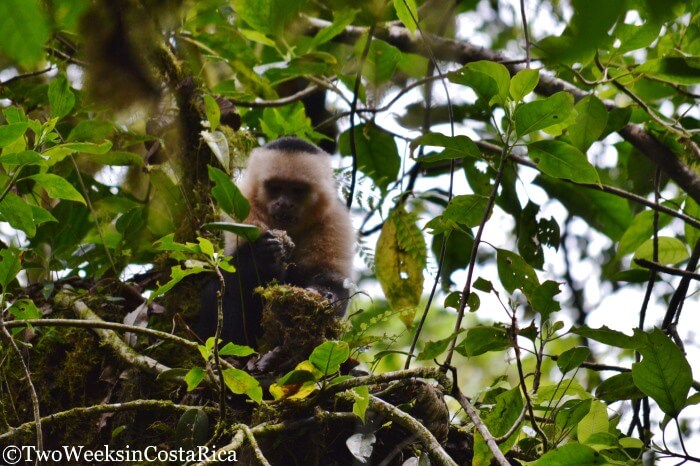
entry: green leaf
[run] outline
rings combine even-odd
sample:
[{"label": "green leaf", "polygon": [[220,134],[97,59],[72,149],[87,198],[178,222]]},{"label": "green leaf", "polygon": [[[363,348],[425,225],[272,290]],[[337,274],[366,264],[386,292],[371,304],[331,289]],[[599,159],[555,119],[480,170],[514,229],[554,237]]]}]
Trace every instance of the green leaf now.
[{"label": "green leaf", "polygon": [[352,390],[353,400],[354,398],[352,412],[360,418],[365,423],[365,417],[369,404],[369,388],[363,385],[363,386],[354,387]]},{"label": "green leaf", "polygon": [[29,125],[25,122],[20,122],[4,125],[0,125],[0,148],[6,147],[13,143],[17,140],[24,135]]},{"label": "green leaf", "polygon": [[[368,53],[362,70],[362,74],[368,81],[376,86],[387,82],[393,75],[402,56],[401,51],[397,48],[379,39],[373,39],[370,45]],[[366,38],[357,42],[355,48],[355,53],[359,60],[362,55],[366,42]]]},{"label": "green leaf", "polygon": [[475,143],[468,137],[464,135],[460,135],[452,137],[437,133],[427,133],[413,140],[410,144],[411,151],[414,152],[417,147],[422,146],[431,146],[442,147],[447,149],[436,157],[421,157],[419,161],[432,162],[444,160],[459,159],[467,157],[481,159],[481,152]]},{"label": "green leaf", "polygon": [[250,204],[230,178],[222,171],[212,166],[208,166],[208,171],[210,180],[215,183],[215,187],[211,191],[219,206],[224,212],[239,220],[244,220],[248,217],[250,210]]},{"label": "green leaf", "polygon": [[253,225],[229,222],[212,222],[201,225],[203,229],[211,231],[227,231],[233,233],[250,242],[255,241],[260,235],[260,230]]},{"label": "green leaf", "polygon": [[402,207],[392,210],[383,226],[377,242],[375,260],[376,276],[389,303],[392,308],[399,311],[402,322],[409,328],[412,324],[416,308],[419,304],[423,288],[423,270],[426,260],[425,245],[420,229],[415,225],[416,219],[415,214],[409,214]]},{"label": "green leaf", "polygon": [[394,0],[393,2],[396,13],[398,17],[407,29],[412,33],[414,33],[417,27],[417,22],[419,19],[415,0]]},{"label": "green leaf", "polygon": [[518,226],[517,241],[518,251],[528,264],[540,270],[544,267],[544,254],[541,242],[538,237],[538,228],[537,215],[540,210],[538,205],[530,201],[521,212],[518,221]]},{"label": "green leaf", "polygon": [[45,190],[50,197],[58,199],[62,199],[79,202],[85,205],[86,203],[82,195],[64,178],[53,174],[45,173],[31,176],[27,178],[35,180],[39,186]]},{"label": "green leaf", "polygon": [[446,351],[446,350],[453,338],[453,336],[440,340],[436,341],[427,341],[423,349],[415,359],[421,361],[424,360],[431,360],[436,358]]},{"label": "green leaf", "polygon": [[230,356],[243,357],[248,356],[255,353],[255,350],[247,346],[238,345],[230,342],[223,347],[219,349],[219,356]]},{"label": "green leaf", "polygon": [[533,309],[541,315],[543,320],[547,320],[552,313],[560,310],[561,308],[560,303],[553,298],[561,292],[559,283],[551,280],[547,280],[535,289],[528,297],[528,299]]},{"label": "green leaf", "polygon": [[580,466],[603,465],[608,464],[607,459],[591,447],[577,443],[571,442],[546,453],[533,463],[530,463],[531,466]]},{"label": "green leaf", "polygon": [[70,113],[71,110],[75,104],[75,97],[70,88],[70,84],[64,74],[59,74],[50,82],[48,89],[48,96],[51,109],[51,115],[56,118],[62,118]]},{"label": "green leaf", "polygon": [[210,125],[210,131],[213,131],[217,129],[220,123],[221,112],[218,104],[216,100],[212,96],[208,94],[204,94],[203,98],[204,104],[205,114]]},{"label": "green leaf", "polygon": [[590,410],[592,399],[586,399],[584,400],[569,400],[563,403],[556,411],[555,420],[555,424],[559,432],[568,432],[579,423]]},{"label": "green leaf", "polygon": [[80,153],[80,158],[94,163],[109,166],[142,166],[144,162],[143,158],[136,153],[121,151],[115,151],[102,154],[91,154],[86,152]]},{"label": "green leaf", "polygon": [[35,151],[29,150],[18,152],[5,154],[0,156],[0,163],[8,165],[37,165],[41,166],[46,164],[46,160],[41,155]]},{"label": "green leaf", "polygon": [[580,150],[584,152],[602,135],[608,120],[608,111],[604,104],[595,95],[588,95],[576,104],[574,108],[576,115],[574,123],[569,126],[567,131],[573,145]]},{"label": "green leaf", "polygon": [[114,125],[108,122],[95,120],[82,120],[71,130],[66,140],[68,142],[82,141],[93,142],[103,141],[111,135],[114,130]]},{"label": "green leaf", "polygon": [[175,429],[175,439],[178,444],[184,446],[186,450],[194,450],[197,446],[205,444],[207,440],[209,431],[209,421],[206,412],[200,408],[193,408],[186,411],[179,419]]},{"label": "green leaf", "polygon": [[595,329],[585,326],[571,328],[571,332],[580,336],[597,341],[606,345],[612,346],[625,349],[633,349],[637,347],[638,343],[638,339],[627,335],[621,332],[613,330],[605,326],[598,329]]},{"label": "green leaf", "polygon": [[178,283],[187,276],[207,271],[201,267],[196,267],[184,269],[180,265],[171,267],[171,279],[165,284],[161,286],[152,293],[149,299],[150,302],[157,297],[164,294],[174,287]]},{"label": "green leaf", "polygon": [[[452,275],[454,271],[465,268],[469,261],[473,244],[473,236],[456,229],[446,234],[441,233],[435,234],[431,245],[431,249],[436,259],[440,260],[443,245],[443,241],[446,241],[442,267],[440,272],[441,278],[441,284],[444,291],[448,291],[453,284],[452,279]],[[459,293],[457,293],[456,301],[459,301]]]},{"label": "green leaf", "polygon": [[[620,258],[635,251],[647,240],[652,236],[654,229],[654,211],[650,210],[645,210],[634,217],[628,228],[622,236],[618,244],[617,257]],[[659,228],[662,228],[670,223],[671,217],[662,213],[659,217]],[[689,244],[693,244],[689,240]]]},{"label": "green leaf", "polygon": [[[700,238],[700,229],[686,223],[685,222],[684,228],[684,232],[686,237],[687,243],[694,248]],[[700,218],[700,206],[695,200],[688,196],[684,205],[683,213],[697,219]]]},{"label": "green leaf", "polygon": [[586,155],[573,146],[558,140],[542,140],[528,144],[529,155],[532,160],[536,162],[539,169],[545,174],[556,178],[567,179],[580,183],[600,183],[600,179],[594,166],[587,160]]},{"label": "green leaf", "polygon": [[0,283],[1,291],[5,293],[9,284],[14,280],[21,269],[20,256],[20,252],[18,249],[10,247],[11,248],[5,248],[0,250]]},{"label": "green leaf", "polygon": [[123,235],[124,239],[128,241],[138,233],[145,224],[146,218],[145,219],[146,208],[142,206],[138,206],[129,210],[118,218],[115,223],[116,230]]},{"label": "green leaf", "polygon": [[352,23],[360,10],[356,9],[347,9],[338,11],[334,9],[333,12],[333,21],[331,25],[320,30],[313,38],[307,49],[312,50],[321,45],[329,41],[344,31],[346,27]]},{"label": "green leaf", "polygon": [[257,380],[246,372],[235,368],[229,368],[222,371],[225,385],[235,394],[244,394],[254,401],[259,404],[262,402],[262,388]]},{"label": "green leaf", "polygon": [[293,20],[297,17],[303,1],[299,0],[232,0],[231,3],[238,16],[255,29],[264,33],[273,33],[275,34],[283,32],[285,25]]},{"label": "green leaf", "polygon": [[0,48],[16,61],[26,65],[31,65],[44,58],[44,46],[49,37],[50,31],[43,5],[36,0],[2,0],[0,4]]},{"label": "green leaf", "polygon": [[348,344],[342,341],[327,341],[316,347],[309,357],[309,361],[313,364],[313,366],[325,375],[331,375],[338,372],[341,364],[349,358],[350,352]]},{"label": "green leaf", "polygon": [[426,224],[426,227],[433,230],[432,234],[439,234],[463,229],[459,227],[471,228],[480,224],[483,219],[484,214],[488,205],[488,198],[486,197],[474,194],[475,195],[459,195],[454,197],[447,206],[441,215],[435,218]]},{"label": "green leaf", "polygon": [[[523,402],[519,387],[515,387],[496,396],[496,405],[483,420],[490,433],[494,436],[499,437],[506,434],[519,418],[523,407]],[[480,433],[477,431],[474,436],[474,454],[472,462],[472,466],[486,466],[490,464],[493,456],[486,442]],[[499,445],[499,449],[504,453],[509,452],[518,437],[521,429],[516,429],[510,437]]]},{"label": "green leaf", "polygon": [[475,281],[472,286],[476,289],[484,292],[489,293],[493,290],[493,286],[491,282],[481,277],[478,277]]},{"label": "green leaf", "polygon": [[[395,141],[391,135],[372,123],[366,123],[355,127],[355,142],[358,168],[371,179],[377,187],[386,192],[389,185],[398,177],[401,161]],[[343,155],[352,155],[350,147],[350,129],[342,134],[339,139],[339,152]]]},{"label": "green leaf", "polygon": [[537,176],[535,184],[543,187],[550,197],[555,198],[573,215],[581,217],[592,227],[603,233],[613,240],[617,242],[624,233],[632,220],[633,215],[627,200],[614,195],[565,183],[549,177]]},{"label": "green leaf", "polygon": [[29,237],[33,237],[36,233],[36,223],[33,219],[33,213],[29,204],[22,198],[11,192],[10,191],[0,203],[0,220],[6,221],[14,228],[24,231]]},{"label": "green leaf", "polygon": [[554,125],[564,122],[569,116],[573,110],[573,95],[563,91],[554,94],[548,98],[523,104],[517,107],[514,113],[515,127],[518,136],[522,137],[535,131],[547,128]]},{"label": "green leaf", "polygon": [[590,354],[590,348],[578,346],[570,349],[561,354],[557,360],[557,365],[562,372],[564,374],[578,367],[587,359]]},{"label": "green leaf", "polygon": [[640,73],[669,81],[676,84],[683,85],[694,85],[700,83],[700,68],[697,63],[697,58],[693,57],[666,57],[662,58],[652,59],[647,60],[641,65],[635,68],[634,71]]},{"label": "green leaf", "polygon": [[472,357],[480,355],[490,351],[501,351],[509,348],[511,344],[507,329],[499,326],[478,326],[469,329],[467,335],[455,348],[457,352],[466,357]]},{"label": "green leaf", "polygon": [[[683,261],[688,258],[689,254],[685,243],[675,238],[671,237],[660,236],[658,239],[658,263],[663,264],[675,264]],[[644,259],[653,261],[654,242],[653,238],[646,241],[636,249],[633,260]]]},{"label": "green leaf", "polygon": [[49,165],[53,165],[63,160],[67,156],[75,153],[96,154],[105,154],[111,149],[112,145],[111,141],[105,141],[99,144],[84,142],[75,142],[56,145],[44,151],[42,155],[49,157],[50,159]]},{"label": "green leaf", "polygon": [[659,329],[655,329],[648,333],[644,333],[638,330],[634,333],[644,341],[637,349],[642,356],[642,361],[632,365],[632,373],[634,384],[646,395],[654,399],[664,413],[674,418],[685,406],[687,396],[693,381],[691,368],[685,356],[675,343]]},{"label": "green leaf", "polygon": [[593,434],[607,432],[609,428],[609,419],[606,406],[604,403],[594,400],[591,404],[589,412],[584,417],[578,424],[577,429],[577,437],[579,441],[586,443],[587,441]]},{"label": "green leaf", "polygon": [[607,403],[611,403],[624,400],[634,400],[642,398],[645,395],[634,385],[633,377],[631,372],[624,372],[619,374],[616,374],[605,380],[597,387],[595,393],[597,398]]},{"label": "green leaf", "polygon": [[504,105],[508,98],[510,87],[510,74],[505,66],[501,64],[489,61],[478,61],[469,63],[462,68],[454,72],[448,73],[448,79],[455,83],[471,87],[483,103],[489,106],[497,104]]},{"label": "green leaf", "polygon": [[539,71],[531,69],[522,69],[512,77],[509,90],[510,95],[516,102],[520,101],[534,90],[539,81]]},{"label": "green leaf", "polygon": [[206,373],[201,367],[192,367],[185,376],[185,380],[187,384],[187,392],[191,391],[198,387],[200,383],[205,379]]},{"label": "green leaf", "polygon": [[538,42],[538,48],[541,55],[545,57],[548,61],[565,63],[570,65],[576,62],[586,64],[594,57],[597,48],[608,49],[612,45],[613,37],[608,33],[624,11],[625,2],[621,1],[599,0],[572,0],[573,15],[566,29],[557,36],[550,36]]},{"label": "green leaf", "polygon": [[640,25],[627,24],[619,21],[614,30],[613,34],[620,42],[617,48],[617,52],[621,54],[634,50],[642,49],[647,47],[660,36],[660,31],[664,21],[658,21],[658,17],[653,21],[647,20],[644,24]]},{"label": "green leaf", "polygon": [[497,264],[498,274],[502,284],[508,293],[512,294],[517,289],[521,289],[526,296],[531,296],[540,284],[536,272],[530,265],[526,263],[522,257],[510,251],[503,249],[497,249]]}]

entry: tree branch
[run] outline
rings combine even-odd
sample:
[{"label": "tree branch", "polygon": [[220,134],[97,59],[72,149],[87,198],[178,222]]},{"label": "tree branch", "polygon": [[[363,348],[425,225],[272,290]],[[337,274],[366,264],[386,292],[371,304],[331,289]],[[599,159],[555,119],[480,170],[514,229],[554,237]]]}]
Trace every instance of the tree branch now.
[{"label": "tree branch", "polygon": [[[431,460],[431,464],[442,465],[458,466],[449,456],[427,428],[420,422],[408,414],[387,402],[374,396],[370,396],[370,404],[371,408],[385,415],[392,421],[416,435],[417,439],[424,445]],[[505,466],[509,465],[506,461]]]},{"label": "tree branch", "polygon": [[[48,424],[66,421],[76,417],[80,417],[100,414],[148,409],[149,410],[166,410],[185,411],[198,407],[176,404],[169,400],[136,400],[122,403],[110,404],[104,404],[86,407],[78,407],[46,416],[40,419],[42,424]],[[12,438],[16,435],[23,433],[29,433],[36,424],[36,421],[30,421],[8,431],[0,434],[0,441],[4,441]],[[211,413],[214,412],[213,408],[201,407],[202,409]]]}]

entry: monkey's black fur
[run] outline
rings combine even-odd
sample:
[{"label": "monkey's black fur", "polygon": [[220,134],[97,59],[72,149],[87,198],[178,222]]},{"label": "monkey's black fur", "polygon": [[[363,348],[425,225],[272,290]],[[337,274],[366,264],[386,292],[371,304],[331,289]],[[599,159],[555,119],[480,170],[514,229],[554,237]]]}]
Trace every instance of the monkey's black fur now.
[{"label": "monkey's black fur", "polygon": [[314,154],[323,152],[316,146],[299,138],[291,137],[282,137],[266,145],[265,148],[287,152],[291,154],[296,153],[309,153]]}]

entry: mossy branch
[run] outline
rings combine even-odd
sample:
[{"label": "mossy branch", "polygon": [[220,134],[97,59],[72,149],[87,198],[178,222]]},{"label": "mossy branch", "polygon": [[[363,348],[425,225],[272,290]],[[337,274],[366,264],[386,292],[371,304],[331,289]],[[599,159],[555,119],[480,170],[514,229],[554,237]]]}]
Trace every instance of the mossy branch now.
[{"label": "mossy branch", "polygon": [[[86,407],[78,407],[46,416],[40,419],[41,424],[49,424],[67,421],[74,418],[79,418],[91,416],[99,414],[131,411],[140,410],[168,410],[172,411],[183,412],[196,407],[185,405],[176,404],[168,400],[136,400],[130,402],[110,404],[103,404]],[[29,434],[36,425],[37,421],[31,421],[22,424],[16,428],[12,428],[7,432],[0,434],[0,441],[4,441],[12,438],[20,434]],[[212,408],[202,407],[200,408],[211,414],[216,411]]]},{"label": "mossy branch", "polygon": [[[96,327],[93,330],[104,344],[110,348],[119,358],[131,365],[151,374],[158,375],[170,369],[170,368],[147,356],[139,354],[125,343],[118,334],[111,330]],[[98,323],[101,324],[105,322],[87,306],[84,302],[68,292],[63,291],[58,293],[54,299],[55,304],[60,307],[68,309],[72,309],[76,316],[85,321]]]}]

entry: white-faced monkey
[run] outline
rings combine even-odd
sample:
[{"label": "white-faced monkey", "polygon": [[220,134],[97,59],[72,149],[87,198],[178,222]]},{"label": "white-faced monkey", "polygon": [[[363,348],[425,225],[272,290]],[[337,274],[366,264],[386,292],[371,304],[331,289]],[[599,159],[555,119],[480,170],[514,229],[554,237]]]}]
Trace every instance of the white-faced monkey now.
[{"label": "white-faced monkey", "polygon": [[[225,273],[225,292],[223,298],[223,325],[221,336],[222,340],[255,347],[257,338],[261,337],[262,300],[254,290],[273,281],[315,290],[338,307],[339,314],[345,311],[349,294],[344,285],[345,280],[351,276],[355,237],[348,210],[338,197],[329,155],[314,145],[296,138],[282,138],[253,150],[239,187],[251,204],[251,212],[245,222],[257,226],[261,231],[261,236],[251,244],[230,233],[226,234],[225,253],[232,255],[236,273]],[[204,290],[197,333],[204,339],[214,335],[217,321],[217,292],[220,287],[218,280],[213,280]]]}]

